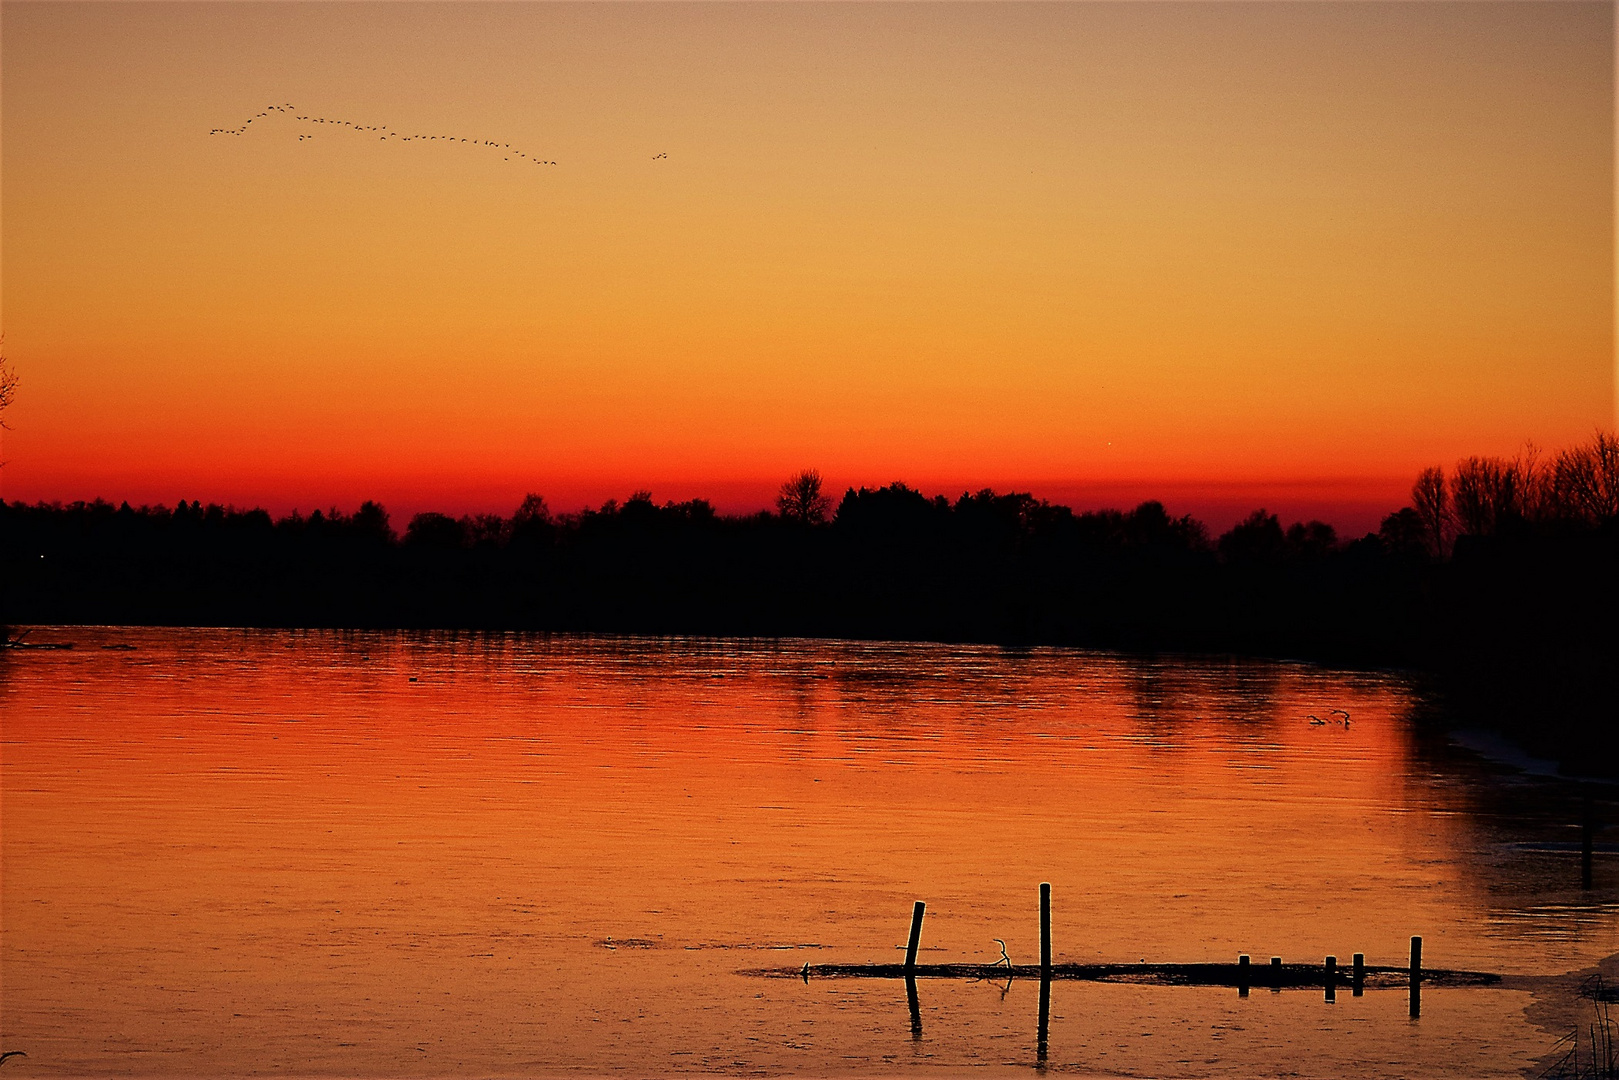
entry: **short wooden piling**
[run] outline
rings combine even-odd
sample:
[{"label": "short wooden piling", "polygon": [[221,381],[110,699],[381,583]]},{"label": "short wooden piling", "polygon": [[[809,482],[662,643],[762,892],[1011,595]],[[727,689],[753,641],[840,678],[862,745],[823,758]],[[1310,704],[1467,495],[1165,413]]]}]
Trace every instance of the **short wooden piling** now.
[{"label": "short wooden piling", "polygon": [[1247,997],[1249,993],[1250,979],[1250,958],[1248,954],[1239,954],[1238,961],[1238,984],[1239,996]]},{"label": "short wooden piling", "polygon": [[1041,977],[1047,980],[1051,978],[1052,964],[1051,931],[1051,885],[1047,883],[1040,883],[1040,938],[1041,942],[1040,953]]},{"label": "short wooden piling", "polygon": [[1352,961],[1353,965],[1352,972],[1352,996],[1359,997],[1364,995],[1365,967],[1365,957],[1363,953],[1354,953]]},{"label": "short wooden piling", "polygon": [[1278,956],[1273,956],[1270,960],[1271,973],[1270,980],[1270,986],[1273,992],[1280,992],[1282,972],[1282,958]]},{"label": "short wooden piling", "polygon": [[1420,1017],[1420,994],[1422,951],[1422,937],[1413,935],[1410,942],[1409,981],[1409,1013],[1412,1018]]},{"label": "short wooden piling", "polygon": [[1337,960],[1336,955],[1326,955],[1324,964],[1325,1000],[1330,1003],[1335,1001],[1336,968]]},{"label": "short wooden piling", "polygon": [[914,903],[912,920],[906,954],[905,967],[908,971],[914,971],[918,951],[925,908],[925,903],[919,900]]}]

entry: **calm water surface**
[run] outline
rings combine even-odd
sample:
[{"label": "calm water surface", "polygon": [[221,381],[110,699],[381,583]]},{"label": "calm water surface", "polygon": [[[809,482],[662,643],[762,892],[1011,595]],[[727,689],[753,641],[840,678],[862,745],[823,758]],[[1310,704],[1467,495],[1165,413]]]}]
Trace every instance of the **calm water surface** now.
[{"label": "calm water surface", "polygon": [[[1401,677],[1268,663],[928,645],[164,630],[36,631],[78,647],[0,656],[0,809],[3,813],[0,1048],[27,1052],[3,1067],[14,1074],[387,1076],[1004,1073],[1033,1069],[1038,985],[923,981],[915,1039],[902,983],[757,978],[746,969],[896,959],[914,898],[928,901],[923,960],[993,961],[1001,937],[1016,962],[1038,960],[1037,883],[1053,882],[1057,961],[1348,959],[1402,964],[1409,935],[1424,935],[1429,965],[1547,976],[1587,967],[1619,950],[1619,866],[1599,853],[1592,888],[1580,887],[1577,790],[1562,781],[1517,776],[1415,738],[1416,694]],[[1141,1076],[1520,1076],[1560,1033],[1533,1021],[1538,994],[1524,988],[1429,991],[1414,1022],[1399,991],[1339,996],[1058,982],[1054,984],[1048,1071]],[[1352,713],[1350,727],[1308,723],[1336,707]]]}]

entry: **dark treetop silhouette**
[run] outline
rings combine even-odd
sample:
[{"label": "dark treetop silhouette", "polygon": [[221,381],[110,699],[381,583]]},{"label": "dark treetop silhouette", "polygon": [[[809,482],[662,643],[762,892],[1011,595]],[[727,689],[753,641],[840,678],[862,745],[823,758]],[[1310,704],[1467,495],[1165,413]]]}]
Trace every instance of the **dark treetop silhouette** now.
[{"label": "dark treetop silhouette", "polygon": [[283,516],[183,501],[171,508],[86,503],[0,506],[0,623],[100,623],[557,630],[730,635],[804,635],[1233,652],[1426,669],[1468,722],[1493,720],[1583,768],[1619,769],[1613,672],[1619,651],[1619,441],[1605,435],[1547,460],[1474,458],[1418,477],[1411,506],[1388,516],[1379,532],[1344,543],[1320,521],[1290,525],[1261,509],[1215,540],[1198,522],[1149,501],[1132,510],[1079,513],[1023,494],[988,491],[933,498],[902,484],[848,490],[829,517],[818,474],[804,471],[782,485],[777,512],[724,518],[704,500],[657,504],[647,491],[573,514],[553,514],[540,496],[530,495],[512,516],[419,514],[397,536],[382,506]]}]

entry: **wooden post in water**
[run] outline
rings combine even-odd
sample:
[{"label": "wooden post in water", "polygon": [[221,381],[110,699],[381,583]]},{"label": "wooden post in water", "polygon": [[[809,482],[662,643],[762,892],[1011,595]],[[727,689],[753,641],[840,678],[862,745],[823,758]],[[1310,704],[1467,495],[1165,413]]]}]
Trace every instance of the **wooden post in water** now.
[{"label": "wooden post in water", "polygon": [[919,998],[916,980],[913,975],[906,975],[906,982],[907,996],[910,1016],[912,1039],[917,1042],[922,1039],[923,1031],[919,1003]]},{"label": "wooden post in water", "polygon": [[1238,982],[1239,996],[1247,997],[1249,992],[1250,978],[1250,958],[1248,954],[1239,954],[1238,963]]},{"label": "wooden post in water", "polygon": [[1364,992],[1365,964],[1365,957],[1363,953],[1354,953],[1353,958],[1352,987],[1352,995],[1356,997],[1362,996]]},{"label": "wooden post in water", "polygon": [[1052,972],[1051,924],[1051,885],[1047,883],[1040,883],[1040,932],[1041,946],[1040,959],[1042,979],[1050,980]]},{"label": "wooden post in water", "polygon": [[1279,992],[1281,985],[1282,970],[1281,972],[1282,959],[1278,956],[1273,956],[1270,961],[1271,970],[1270,975],[1271,980],[1270,985],[1273,992]]},{"label": "wooden post in water", "polygon": [[1412,936],[1410,946],[1409,977],[1409,1013],[1412,1018],[1420,1017],[1420,993],[1422,950],[1422,937]]},{"label": "wooden post in water", "polygon": [[906,954],[905,967],[907,973],[914,971],[919,944],[925,907],[925,903],[919,900],[914,903],[912,920]]},{"label": "wooden post in water", "polygon": [[1037,1065],[1043,1067],[1047,1061],[1052,967],[1051,928],[1051,883],[1040,883],[1040,972],[1041,978],[1037,1035]]},{"label": "wooden post in water", "polygon": [[1326,955],[1324,965],[1325,1001],[1331,1003],[1335,1001],[1336,963],[1336,955]]}]

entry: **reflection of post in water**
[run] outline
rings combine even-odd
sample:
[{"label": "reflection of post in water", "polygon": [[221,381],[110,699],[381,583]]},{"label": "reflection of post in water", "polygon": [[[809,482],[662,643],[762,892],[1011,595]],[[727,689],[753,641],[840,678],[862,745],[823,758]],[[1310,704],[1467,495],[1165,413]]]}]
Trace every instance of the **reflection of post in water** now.
[{"label": "reflection of post in water", "polygon": [[913,1041],[920,1041],[922,1037],[922,1023],[919,1005],[919,997],[915,976],[908,974],[905,978],[911,1025],[911,1033]]},{"label": "reflection of post in water", "polygon": [[1418,1018],[1420,1014],[1420,993],[1421,971],[1422,937],[1418,936],[1411,937],[1409,972],[1409,1013],[1412,1018]]},{"label": "reflection of post in water", "polygon": [[1048,1046],[1051,980],[1048,974],[1041,977],[1037,1034],[1037,1065],[1044,1066],[1047,1060]]}]

